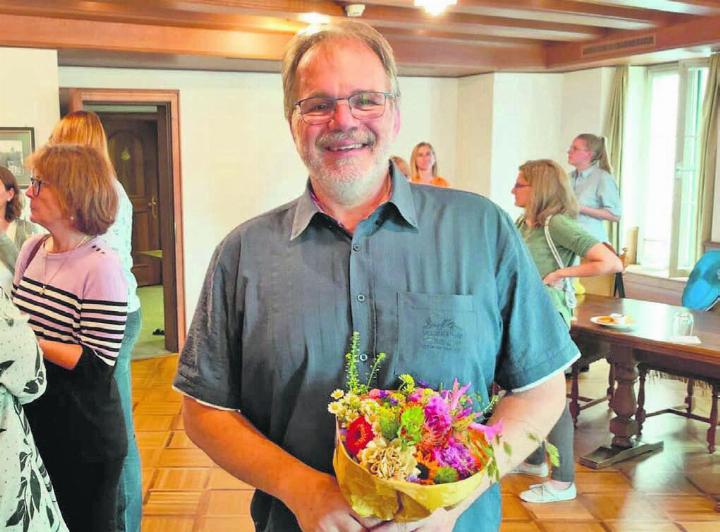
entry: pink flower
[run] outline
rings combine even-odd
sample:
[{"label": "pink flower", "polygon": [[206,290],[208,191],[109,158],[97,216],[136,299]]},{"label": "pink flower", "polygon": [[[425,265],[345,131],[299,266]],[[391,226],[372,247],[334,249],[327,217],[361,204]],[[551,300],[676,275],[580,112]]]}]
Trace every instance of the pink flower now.
[{"label": "pink flower", "polygon": [[425,425],[427,429],[432,435],[432,439],[436,444],[440,442],[444,441],[445,437],[452,427],[452,418],[447,404],[440,396],[432,396],[428,401],[424,409],[425,417]]},{"label": "pink flower", "polygon": [[483,433],[487,441],[490,442],[502,433],[503,429],[503,423],[501,419],[498,422],[492,425],[485,425],[478,423],[472,423],[468,426],[471,430],[475,430]]}]

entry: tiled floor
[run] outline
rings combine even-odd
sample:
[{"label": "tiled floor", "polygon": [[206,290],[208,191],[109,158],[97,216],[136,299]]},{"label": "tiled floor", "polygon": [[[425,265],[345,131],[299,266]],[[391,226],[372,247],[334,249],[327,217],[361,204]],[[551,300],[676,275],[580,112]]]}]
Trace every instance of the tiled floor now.
[{"label": "tiled floor", "polygon": [[[683,530],[691,532],[720,531],[720,513],[714,512],[714,500],[720,498],[720,452],[708,455],[705,443],[706,424],[668,415],[648,419],[643,436],[648,441],[664,440],[665,448],[662,453],[638,458],[613,468],[596,471],[577,465],[578,498],[573,501],[535,506],[522,502],[516,495],[538,479],[516,475],[507,476],[502,482],[503,502],[503,531],[621,531],[625,532],[644,531],[660,532]],[[175,371],[176,356],[133,362],[133,384],[137,433],[143,464],[144,503],[143,532],[198,532],[249,531],[253,529],[248,513],[252,489],[213,464],[185,435],[180,412],[180,396],[169,387]],[[605,405],[599,405],[581,413],[576,435],[576,453],[583,454],[607,442],[609,413]],[[656,379],[648,382],[648,407],[682,403],[684,387],[682,383]],[[607,367],[602,362],[594,364],[589,374],[582,374],[581,389],[582,394],[600,395],[606,381]],[[698,392],[697,410],[706,414],[709,408],[708,392]]]}]

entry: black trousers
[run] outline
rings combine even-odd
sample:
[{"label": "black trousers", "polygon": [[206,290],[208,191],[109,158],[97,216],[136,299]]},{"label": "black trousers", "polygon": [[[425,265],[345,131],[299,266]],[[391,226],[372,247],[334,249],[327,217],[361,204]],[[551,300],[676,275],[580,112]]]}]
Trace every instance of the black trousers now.
[{"label": "black trousers", "polygon": [[64,457],[43,455],[43,459],[54,487],[60,510],[70,532],[115,532],[115,527],[118,485],[123,459],[100,462],[82,462]]}]

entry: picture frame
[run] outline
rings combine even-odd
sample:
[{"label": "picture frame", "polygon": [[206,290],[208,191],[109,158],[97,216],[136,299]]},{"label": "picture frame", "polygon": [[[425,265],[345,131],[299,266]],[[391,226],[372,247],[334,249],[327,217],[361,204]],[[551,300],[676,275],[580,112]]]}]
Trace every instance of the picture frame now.
[{"label": "picture frame", "polygon": [[25,159],[35,150],[34,127],[0,127],[0,165],[9,169],[15,176],[20,187],[26,187],[30,185],[31,172],[24,166]]}]

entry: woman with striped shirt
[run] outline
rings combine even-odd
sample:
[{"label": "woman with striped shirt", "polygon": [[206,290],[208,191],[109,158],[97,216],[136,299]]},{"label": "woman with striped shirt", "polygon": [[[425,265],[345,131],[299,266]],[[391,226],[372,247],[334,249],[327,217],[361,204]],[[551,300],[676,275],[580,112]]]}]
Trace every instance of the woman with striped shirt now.
[{"label": "woman with striped shirt", "polygon": [[119,260],[99,237],[115,220],[118,199],[107,163],[96,150],[84,146],[59,144],[42,148],[28,162],[35,175],[26,193],[31,202],[31,220],[47,229],[50,235],[36,236],[26,241],[19,255],[14,281],[14,303],[26,313],[43,352],[47,368],[47,389],[45,395],[27,407],[26,412],[39,449],[54,486],[61,511],[71,531],[106,532],[114,529],[118,481],[127,446],[125,426],[113,370],[124,333],[127,309],[127,286]]}]

